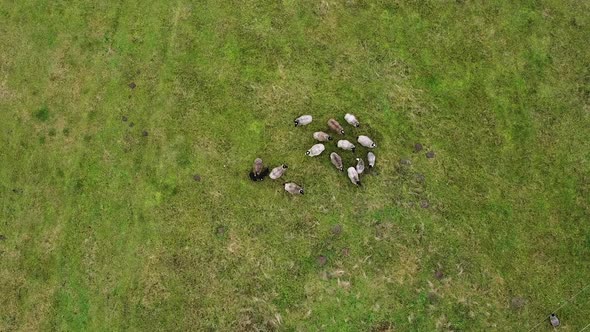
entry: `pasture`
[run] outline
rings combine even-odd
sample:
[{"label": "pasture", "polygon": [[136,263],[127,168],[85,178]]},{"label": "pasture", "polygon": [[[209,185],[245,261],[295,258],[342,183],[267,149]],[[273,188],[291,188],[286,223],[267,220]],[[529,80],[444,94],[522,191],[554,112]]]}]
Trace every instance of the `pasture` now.
[{"label": "pasture", "polygon": [[[590,252],[590,2],[584,1],[338,1],[5,1],[0,4],[0,331],[254,331],[552,331],[546,316],[556,309],[564,331],[581,331],[590,319]],[[332,116],[355,134],[367,134],[376,141],[377,168],[362,177],[363,187],[357,188],[329,163],[333,142],[319,158],[306,157],[314,131],[323,130]],[[286,162],[290,167],[283,179],[252,182],[247,176],[257,156],[272,168]],[[306,195],[293,197],[282,190],[283,181],[302,183]],[[306,127],[293,127],[293,118],[311,113],[315,120]],[[355,130],[342,119],[345,113],[355,113],[362,125]],[[350,166],[355,154],[341,153]]]}]

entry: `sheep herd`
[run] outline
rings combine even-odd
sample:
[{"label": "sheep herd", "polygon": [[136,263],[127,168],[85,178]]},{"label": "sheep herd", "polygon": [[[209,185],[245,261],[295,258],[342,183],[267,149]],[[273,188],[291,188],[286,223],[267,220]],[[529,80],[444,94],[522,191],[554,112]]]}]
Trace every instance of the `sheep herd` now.
[{"label": "sheep herd", "polygon": [[[283,176],[288,168],[285,163],[270,170],[264,166],[263,162],[260,158],[256,158],[252,170],[249,175],[252,181],[261,181],[267,176],[274,180],[278,179]],[[325,149],[324,143],[332,141],[333,137],[324,131],[313,132],[313,138],[320,143],[313,145],[305,154],[311,157],[316,157],[322,154]],[[365,171],[365,164],[363,158],[356,158],[356,165],[347,168],[347,175],[353,185],[361,186],[360,175]],[[284,190],[293,195],[303,195],[305,191],[303,187],[293,182],[288,182],[284,184]],[[340,171],[344,171],[344,164],[341,156],[335,152],[332,152],[329,157],[332,164]],[[363,135],[357,136],[357,141],[361,146],[373,149],[377,146],[370,137]],[[344,135],[344,128],[334,119],[329,119],[327,123],[329,129],[334,132],[340,135]],[[312,115],[302,115],[294,120],[295,127],[304,126],[310,124],[313,120]],[[355,152],[355,146],[352,142],[342,139],[337,141],[336,146],[342,150]],[[347,123],[357,128],[360,127],[360,123],[354,115],[348,113],[343,117]],[[374,153],[369,151],[367,155],[367,160],[369,168],[374,168],[376,158]]]}]

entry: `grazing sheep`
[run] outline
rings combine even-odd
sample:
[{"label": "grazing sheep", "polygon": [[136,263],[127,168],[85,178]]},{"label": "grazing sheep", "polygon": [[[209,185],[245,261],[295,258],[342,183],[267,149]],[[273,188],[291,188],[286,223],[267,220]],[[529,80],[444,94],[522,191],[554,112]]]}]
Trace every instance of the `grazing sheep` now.
[{"label": "grazing sheep", "polygon": [[560,324],[560,322],[558,318],[555,314],[556,313],[552,313],[549,318],[550,320],[551,325],[554,327],[558,327]]},{"label": "grazing sheep", "polygon": [[324,132],[318,131],[320,132],[314,132],[313,134],[313,138],[318,141],[321,142],[325,142],[329,141],[333,139],[330,135]]},{"label": "grazing sheep", "polygon": [[365,168],[365,166],[364,161],[360,158],[356,158],[357,163],[356,168],[356,170],[359,175],[363,173]]},{"label": "grazing sheep", "polygon": [[373,168],[375,165],[376,158],[373,152],[368,152],[367,156],[369,167],[369,168]]},{"label": "grazing sheep", "polygon": [[351,125],[358,128],[360,125],[359,121],[357,119],[353,114],[347,113],[344,118],[346,121],[347,122]]},{"label": "grazing sheep", "polygon": [[302,115],[294,120],[295,127],[299,126],[303,126],[308,124],[312,122],[312,118],[313,119],[311,115]]},{"label": "grazing sheep", "polygon": [[350,150],[353,152],[355,152],[355,147],[350,141],[346,140],[340,140],[337,142],[337,146],[342,149],[345,150]]},{"label": "grazing sheep", "polygon": [[313,157],[316,156],[320,155],[325,149],[325,146],[322,144],[314,144],[307,152],[306,150],[306,155]]},{"label": "grazing sheep", "polygon": [[274,180],[275,180],[281,177],[286,171],[288,167],[288,165],[286,164],[282,164],[282,165],[275,168],[271,170],[269,177]]},{"label": "grazing sheep", "polygon": [[292,182],[288,183],[285,183],[284,186],[285,191],[289,192],[290,194],[299,195],[299,194],[302,195],[304,194],[304,189],[300,186]]},{"label": "grazing sheep", "polygon": [[334,119],[329,119],[327,123],[330,129],[337,133],[344,135],[344,131],[342,126]]},{"label": "grazing sheep", "polygon": [[258,158],[256,158],[254,162],[252,170],[249,174],[252,181],[262,181],[268,174],[269,173],[268,168],[264,167],[264,165],[262,159]]},{"label": "grazing sheep", "polygon": [[333,152],[330,154],[330,158],[331,162],[338,170],[343,171],[343,164],[342,159],[337,153]]},{"label": "grazing sheep", "polygon": [[253,169],[254,174],[257,176],[260,174],[263,168],[264,167],[263,162],[261,158],[256,158],[254,162]]},{"label": "grazing sheep", "polygon": [[376,146],[376,144],[367,136],[362,135],[357,137],[357,140],[362,146],[370,148],[375,148]]},{"label": "grazing sheep", "polygon": [[347,169],[347,173],[349,178],[352,183],[356,185],[361,186],[361,184],[358,173],[354,167],[350,167]]}]

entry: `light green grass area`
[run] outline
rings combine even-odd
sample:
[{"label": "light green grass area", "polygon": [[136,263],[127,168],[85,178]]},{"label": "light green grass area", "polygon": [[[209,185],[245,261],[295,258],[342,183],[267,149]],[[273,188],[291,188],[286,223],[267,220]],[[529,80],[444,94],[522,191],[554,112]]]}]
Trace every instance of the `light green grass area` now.
[{"label": "light green grass area", "polygon": [[[590,289],[562,305],[590,282],[590,2],[586,1],[268,1],[2,1],[0,10],[0,331],[188,331],[248,331],[252,330],[319,331],[551,331],[545,317],[558,307],[563,331],[579,331],[590,322]],[[330,164],[327,151],[314,160],[303,154],[313,144],[312,131],[325,130],[328,118],[335,117],[342,123],[346,112],[354,113],[363,125],[346,136],[368,133],[376,142],[377,170],[363,177],[364,188],[356,188]],[[284,179],[305,185],[306,195],[295,198],[282,191],[282,180],[253,183],[246,176],[256,156],[273,167],[285,162],[290,166]],[[293,128],[294,117],[312,113],[315,121],[307,127]],[[332,234],[335,224],[342,226],[341,234]],[[317,264],[320,254],[327,258],[326,265]],[[426,148],[414,153],[418,141]],[[342,153],[351,164],[353,153]]]}]

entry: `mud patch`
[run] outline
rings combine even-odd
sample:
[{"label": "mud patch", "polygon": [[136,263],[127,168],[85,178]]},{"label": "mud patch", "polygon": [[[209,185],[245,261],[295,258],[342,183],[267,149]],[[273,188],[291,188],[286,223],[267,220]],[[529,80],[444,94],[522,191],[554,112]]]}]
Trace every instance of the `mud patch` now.
[{"label": "mud patch", "polygon": [[317,264],[320,266],[322,266],[326,265],[327,261],[327,257],[323,255],[319,255],[321,256],[318,256],[317,260]]},{"label": "mud patch", "polygon": [[392,332],[396,330],[393,324],[389,322],[380,322],[378,323],[372,327],[371,331],[376,332]]},{"label": "mud patch", "polygon": [[510,302],[510,305],[511,309],[516,310],[518,310],[522,308],[526,305],[526,301],[524,298],[520,297],[513,297]]},{"label": "mud patch", "polygon": [[426,153],[426,157],[430,159],[431,159],[435,157],[435,153],[434,151],[430,151]]},{"label": "mud patch", "polygon": [[337,236],[341,234],[342,232],[342,226],[338,224],[336,225],[335,225],[331,228],[331,232],[332,234]]},{"label": "mud patch", "polygon": [[223,226],[218,226],[216,229],[216,235],[219,236],[223,236],[226,232],[226,228]]},{"label": "mud patch", "polygon": [[350,255],[350,249],[347,247],[346,247],[341,250],[341,255],[344,257],[349,257]]},{"label": "mud patch", "polygon": [[193,174],[193,180],[197,182],[200,182],[201,180],[201,176],[199,174],[195,174],[194,176]]},{"label": "mud patch", "polygon": [[414,152],[418,152],[422,151],[423,147],[421,143],[416,143],[414,146]]},{"label": "mud patch", "polygon": [[436,270],[434,274],[434,278],[438,280],[442,280],[444,277],[445,276],[443,270],[439,268],[439,269]]},{"label": "mud patch", "polygon": [[136,83],[134,82],[132,82],[128,84],[129,88],[134,89],[136,88]]},{"label": "mud patch", "polygon": [[420,173],[416,173],[415,176],[415,178],[416,182],[420,183],[424,183],[425,181],[425,177],[424,175]]}]

